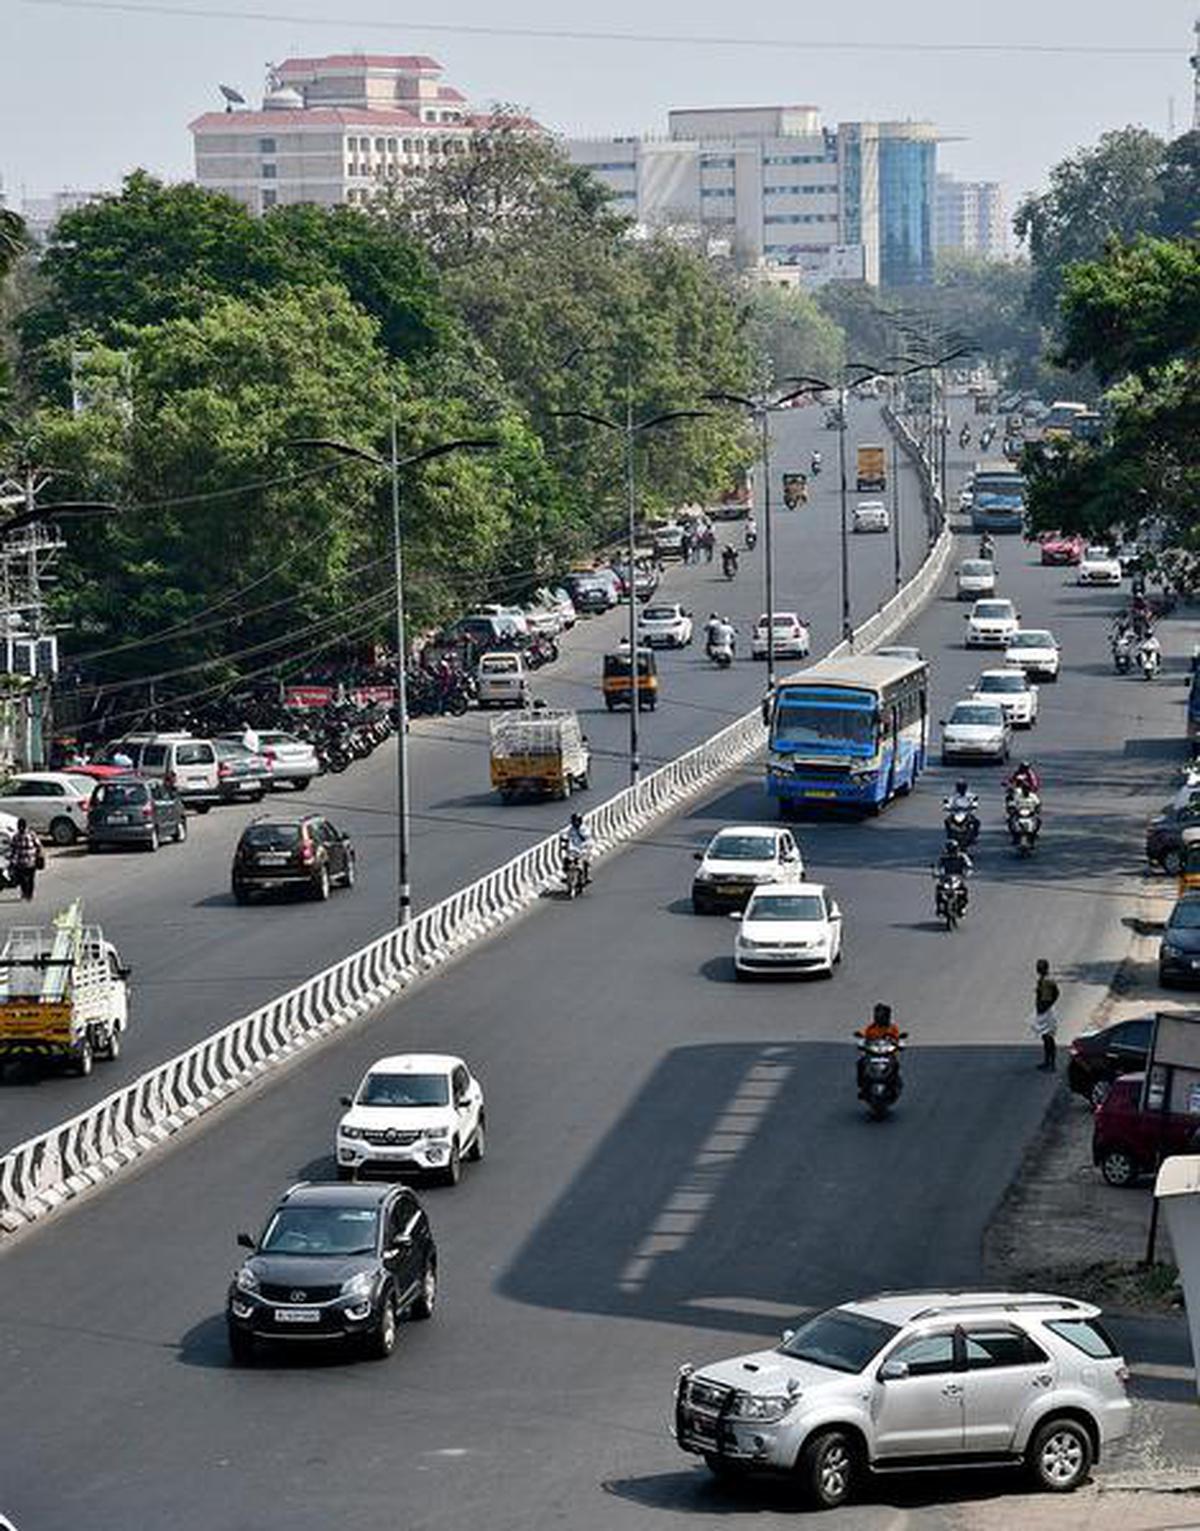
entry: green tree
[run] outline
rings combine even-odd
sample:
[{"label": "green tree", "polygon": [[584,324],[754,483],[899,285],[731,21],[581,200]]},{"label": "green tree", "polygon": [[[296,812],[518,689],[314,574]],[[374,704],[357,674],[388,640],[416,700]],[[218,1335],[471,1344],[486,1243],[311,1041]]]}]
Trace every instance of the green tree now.
[{"label": "green tree", "polygon": [[1027,246],[1032,267],[1031,301],[1035,311],[1046,324],[1054,322],[1065,269],[1074,262],[1097,258],[1113,236],[1126,238],[1157,229],[1164,193],[1160,183],[1165,147],[1161,139],[1144,128],[1130,126],[1103,134],[1099,143],[1061,161],[1051,172],[1049,190],[1023,199],[1014,216],[1014,229]]},{"label": "green tree", "polygon": [[759,286],[753,290],[749,303],[749,321],[751,340],[755,351],[769,357],[774,378],[801,377],[832,379],[836,377],[845,358],[845,337],[839,326],[821,307],[811,294],[801,290]]},{"label": "green tree", "polygon": [[1200,131],[1194,130],[1175,139],[1166,146],[1165,158],[1159,180],[1162,199],[1157,224],[1157,232],[1165,237],[1197,234],[1200,230]]}]

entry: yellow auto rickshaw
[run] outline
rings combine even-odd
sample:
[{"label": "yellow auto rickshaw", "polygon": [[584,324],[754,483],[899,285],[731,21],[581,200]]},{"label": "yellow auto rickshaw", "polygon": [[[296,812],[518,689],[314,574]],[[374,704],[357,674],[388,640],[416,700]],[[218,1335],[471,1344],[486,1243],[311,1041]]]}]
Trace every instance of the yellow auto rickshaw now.
[{"label": "yellow auto rickshaw", "polygon": [[[608,710],[631,704],[632,694],[630,653],[627,644],[622,650],[605,654],[603,662],[602,690]],[[655,710],[659,687],[656,656],[651,649],[638,647],[636,654],[637,676],[636,683],[639,710]]]},{"label": "yellow auto rickshaw", "polygon": [[1178,883],[1178,891],[1181,896],[1190,891],[1200,890],[1200,828],[1189,828],[1182,831]]}]

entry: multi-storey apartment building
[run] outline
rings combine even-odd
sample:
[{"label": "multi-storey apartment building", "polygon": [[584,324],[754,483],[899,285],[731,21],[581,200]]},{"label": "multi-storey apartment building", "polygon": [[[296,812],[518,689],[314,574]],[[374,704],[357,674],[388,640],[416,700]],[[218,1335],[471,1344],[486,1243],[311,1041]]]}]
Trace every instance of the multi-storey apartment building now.
[{"label": "multi-storey apartment building", "polygon": [[365,203],[386,183],[419,174],[448,155],[464,151],[472,131],[487,119],[473,112],[464,94],[442,81],[443,67],[430,57],[353,54],[290,59],[272,68],[261,110],[237,109],[207,113],[192,122],[197,184],[232,196],[258,214],[276,205],[304,202],[328,205]]},{"label": "multi-storey apartment building", "polygon": [[933,276],[933,217],[937,135],[930,123],[841,123],[836,131],[822,127],[816,106],[775,106],[670,112],[666,138],[570,139],[564,145],[572,161],[590,168],[611,187],[616,200],[638,222],[648,226],[679,225],[697,230],[712,248],[728,251],[747,264],[776,263],[799,267],[810,281],[847,278],[888,286],[926,283]]},{"label": "multi-storey apartment building", "polygon": [[991,259],[1003,259],[1008,255],[1007,228],[1002,188],[998,183],[960,181],[949,175],[938,174],[936,190],[935,244],[936,250],[978,255]]}]

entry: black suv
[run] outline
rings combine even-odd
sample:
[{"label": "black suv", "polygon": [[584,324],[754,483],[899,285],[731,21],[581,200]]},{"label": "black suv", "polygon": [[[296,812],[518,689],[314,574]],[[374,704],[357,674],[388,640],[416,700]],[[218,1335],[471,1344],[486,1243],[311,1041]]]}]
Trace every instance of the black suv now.
[{"label": "black suv", "polygon": [[380,1360],[393,1353],[400,1317],[427,1319],[433,1314],[437,1291],[437,1250],[426,1213],[414,1193],[405,1187],[301,1183],[284,1193],[258,1241],[242,1232],[236,1242],[252,1252],[230,1281],[226,1309],[229,1345],[234,1363],[252,1362],[257,1341],[352,1341]]},{"label": "black suv", "polygon": [[356,876],[355,850],[349,836],[321,816],[307,815],[292,819],[258,819],[243,830],[234,857],[231,882],[234,899],[240,904],[245,904],[253,893],[293,886],[304,888],[317,900],[326,900],[335,884],[348,888],[353,887]]},{"label": "black suv", "polygon": [[1145,1069],[1154,1028],[1154,1016],[1145,1016],[1120,1021],[1096,1031],[1082,1034],[1071,1041],[1067,1076],[1070,1089],[1085,1098],[1094,1106],[1099,1106],[1107,1095],[1113,1080],[1120,1076]]}]

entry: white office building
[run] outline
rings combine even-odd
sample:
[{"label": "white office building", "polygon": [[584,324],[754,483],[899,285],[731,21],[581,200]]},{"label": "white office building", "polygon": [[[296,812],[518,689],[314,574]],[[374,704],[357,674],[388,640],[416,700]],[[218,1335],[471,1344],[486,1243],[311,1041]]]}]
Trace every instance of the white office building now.
[{"label": "white office building", "polygon": [[208,112],[192,122],[197,184],[235,197],[257,215],[275,206],[302,202],[328,206],[366,203],[389,183],[420,174],[449,155],[464,152],[472,132],[489,119],[474,112],[462,92],[443,81],[443,67],[430,57],[355,54],[289,59],[271,69],[260,111],[233,103],[223,112]]},{"label": "white office building", "polygon": [[978,255],[990,259],[1005,259],[1008,254],[1007,225],[1002,188],[999,183],[960,181],[949,175],[938,174],[936,191],[935,244],[938,251]]},{"label": "white office building", "polygon": [[713,253],[729,254],[746,266],[783,265],[801,270],[807,285],[829,280],[858,280],[874,285],[908,285],[932,280],[932,230],[936,135],[929,123],[844,123],[835,131],[822,127],[817,107],[803,105],[674,111],[669,114],[667,137],[568,139],[564,146],[572,162],[589,167],[611,188],[615,201],[645,227],[677,226],[697,233]]}]

